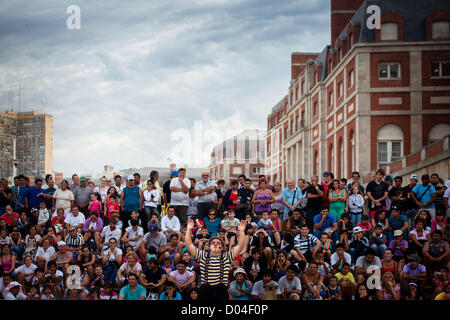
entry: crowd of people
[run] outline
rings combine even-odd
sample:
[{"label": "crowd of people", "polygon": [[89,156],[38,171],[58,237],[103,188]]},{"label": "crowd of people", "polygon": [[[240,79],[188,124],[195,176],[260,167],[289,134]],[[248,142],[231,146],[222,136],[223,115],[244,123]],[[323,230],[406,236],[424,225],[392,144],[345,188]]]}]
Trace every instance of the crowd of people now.
[{"label": "crowd of people", "polygon": [[25,175],[16,176],[11,187],[5,178],[0,181],[0,299],[13,300],[399,300],[450,300],[449,274],[450,260],[450,179],[445,182],[436,174],[411,175],[409,181],[386,175],[383,169],[377,170],[372,179],[364,188],[359,172],[353,172],[351,182],[344,178],[337,179],[328,171],[307,181],[303,179],[269,183],[263,174],[255,184],[243,175],[228,182],[211,179],[208,172],[203,172],[199,181],[188,177],[185,168],[171,172],[169,180],[159,182],[159,172],[152,171],[148,180],[137,173],[123,178],[119,175],[110,180],[103,176],[97,184],[75,173],[70,184],[66,179],[56,186],[52,175],[30,181]]}]

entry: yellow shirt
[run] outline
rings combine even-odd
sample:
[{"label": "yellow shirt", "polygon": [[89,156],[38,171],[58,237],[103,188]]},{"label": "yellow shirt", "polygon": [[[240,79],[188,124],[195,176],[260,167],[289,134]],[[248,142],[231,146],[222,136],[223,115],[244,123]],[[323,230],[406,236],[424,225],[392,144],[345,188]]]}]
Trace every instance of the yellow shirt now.
[{"label": "yellow shirt", "polygon": [[335,274],[339,282],[342,279],[344,279],[344,286],[349,286],[350,284],[355,282],[353,275],[351,272],[349,272],[345,275],[344,275],[340,273]]},{"label": "yellow shirt", "polygon": [[446,293],[444,292],[440,293],[435,297],[435,300],[447,300],[445,299]]}]

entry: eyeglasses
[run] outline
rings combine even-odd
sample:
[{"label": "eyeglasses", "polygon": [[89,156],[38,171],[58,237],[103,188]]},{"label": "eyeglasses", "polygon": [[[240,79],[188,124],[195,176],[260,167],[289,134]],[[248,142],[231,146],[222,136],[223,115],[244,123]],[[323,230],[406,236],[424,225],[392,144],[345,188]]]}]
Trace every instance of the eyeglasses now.
[{"label": "eyeglasses", "polygon": [[215,216],[215,214],[214,213],[210,213],[207,215],[211,216]]},{"label": "eyeglasses", "polygon": [[71,232],[77,231],[74,229],[72,230],[68,230]]},{"label": "eyeglasses", "polygon": [[202,177],[208,177],[210,175],[202,175]]}]

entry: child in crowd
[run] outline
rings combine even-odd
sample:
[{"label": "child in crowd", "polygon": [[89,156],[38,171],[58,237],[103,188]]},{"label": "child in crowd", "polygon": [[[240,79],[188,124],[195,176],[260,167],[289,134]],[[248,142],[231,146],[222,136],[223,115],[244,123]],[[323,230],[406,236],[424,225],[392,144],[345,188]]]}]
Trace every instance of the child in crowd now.
[{"label": "child in crowd", "polygon": [[104,215],[104,225],[108,225],[114,214],[119,214],[120,208],[118,204],[117,203],[117,196],[114,194],[109,197],[108,205],[106,209],[106,213]]},{"label": "child in crowd", "polygon": [[113,300],[118,300],[118,296],[117,292],[114,291],[111,284],[107,282],[106,282],[100,290],[99,299],[100,300],[108,300],[106,301]]},{"label": "child in crowd", "polygon": [[350,271],[350,266],[351,265],[346,262],[344,262],[340,271],[340,272],[336,273],[336,277],[340,287],[340,296],[345,300],[351,300],[353,293],[354,295],[355,287],[355,280],[353,275]]},{"label": "child in crowd", "polygon": [[36,228],[38,233],[42,235],[43,235],[43,231],[46,227],[48,222],[50,219],[50,214],[47,208],[46,209],[46,205],[45,201],[41,201],[40,204],[40,206],[38,218]]},{"label": "child in crowd", "polygon": [[360,223],[363,212],[364,206],[364,199],[360,193],[358,185],[354,185],[351,190],[351,193],[348,199],[348,206],[350,214],[350,220],[354,225],[358,225],[358,223]]},{"label": "child in crowd", "polygon": [[370,237],[369,240],[369,244],[371,248],[375,251],[377,256],[381,258],[384,258],[384,251],[386,250],[388,242],[387,236],[381,231],[383,231],[383,227],[379,224],[375,226],[374,231]]},{"label": "child in crowd", "polygon": [[340,288],[338,284],[338,278],[335,276],[331,276],[329,282],[328,286],[325,288],[327,288],[328,296],[328,300],[339,300],[341,299],[340,292]]},{"label": "child in crowd", "polygon": [[99,212],[97,213],[101,212],[101,201],[97,198],[99,198],[99,194],[96,192],[91,194],[90,199],[91,199],[88,206],[88,210],[90,213],[94,211]]},{"label": "child in crowd", "polygon": [[372,228],[372,226],[370,222],[369,221],[369,216],[365,215],[363,215],[361,219],[360,223],[356,224],[363,230],[363,235],[367,237],[369,237],[370,236],[370,232]]}]

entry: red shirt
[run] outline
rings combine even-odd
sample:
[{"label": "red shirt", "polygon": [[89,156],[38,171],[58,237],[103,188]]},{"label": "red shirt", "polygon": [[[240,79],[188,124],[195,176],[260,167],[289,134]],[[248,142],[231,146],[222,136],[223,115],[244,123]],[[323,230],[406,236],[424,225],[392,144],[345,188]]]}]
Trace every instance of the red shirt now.
[{"label": "red shirt", "polygon": [[116,210],[119,211],[120,209],[119,205],[116,203],[112,204],[112,203],[108,205],[106,217],[109,219],[111,219],[113,215],[113,214],[112,210]]},{"label": "red shirt", "polygon": [[[51,219],[51,223],[52,225],[56,225],[58,220],[58,216],[56,216]],[[64,226],[65,217],[63,217],[63,219],[61,223],[62,226]]]},{"label": "red shirt", "polygon": [[[235,201],[237,200],[239,196],[237,192],[237,194],[235,194],[232,192],[231,191],[229,198],[230,201]],[[236,205],[232,204],[234,205],[228,205],[228,209],[235,209],[236,207]]]},{"label": "red shirt", "polygon": [[328,184],[327,184],[323,182],[321,182],[321,184],[323,187],[324,188],[323,203],[322,203],[324,207],[329,207],[330,203],[329,199],[328,198],[328,192],[327,194],[328,188]]},{"label": "red shirt", "polygon": [[[14,224],[12,222],[12,220],[9,214],[5,213],[4,214],[0,216],[0,218],[4,219],[5,220],[6,224],[10,225]],[[17,220],[19,218],[19,214],[15,212],[13,212],[14,219]]]}]

